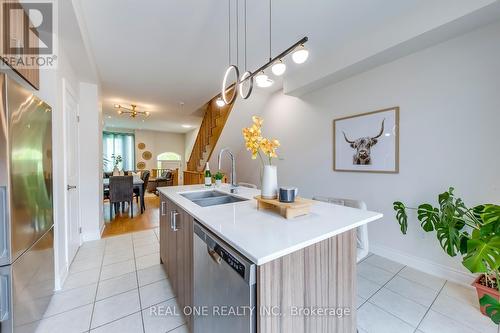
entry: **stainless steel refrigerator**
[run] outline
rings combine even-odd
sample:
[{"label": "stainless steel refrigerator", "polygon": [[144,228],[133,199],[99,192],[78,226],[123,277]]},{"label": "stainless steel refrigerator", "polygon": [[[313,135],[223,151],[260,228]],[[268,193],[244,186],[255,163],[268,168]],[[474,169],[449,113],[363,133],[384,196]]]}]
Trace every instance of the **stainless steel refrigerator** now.
[{"label": "stainless steel refrigerator", "polygon": [[49,304],[54,291],[54,254],[52,170],[52,108],[5,74],[0,73],[0,333],[23,332],[33,332]]}]

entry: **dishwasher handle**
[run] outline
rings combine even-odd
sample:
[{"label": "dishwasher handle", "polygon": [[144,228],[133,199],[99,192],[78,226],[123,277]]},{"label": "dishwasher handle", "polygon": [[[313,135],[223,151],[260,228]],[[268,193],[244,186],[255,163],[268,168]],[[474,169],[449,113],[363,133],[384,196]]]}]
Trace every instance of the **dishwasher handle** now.
[{"label": "dishwasher handle", "polygon": [[221,263],[222,265],[222,257],[213,249],[211,249],[207,244],[207,251],[210,256],[214,262],[220,265]]}]

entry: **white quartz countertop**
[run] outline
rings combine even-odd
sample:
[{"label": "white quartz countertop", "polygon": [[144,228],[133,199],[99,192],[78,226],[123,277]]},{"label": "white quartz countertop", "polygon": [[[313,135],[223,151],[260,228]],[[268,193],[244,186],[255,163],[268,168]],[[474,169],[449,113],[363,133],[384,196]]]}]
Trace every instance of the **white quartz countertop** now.
[{"label": "white quartz countertop", "polygon": [[[257,201],[253,198],[261,193],[258,190],[240,187],[237,196],[249,199],[241,202],[208,207],[201,207],[179,194],[183,193],[208,190],[202,185],[190,185],[188,186],[162,187],[157,189],[192,216],[205,227],[257,265],[261,265],[352,229],[384,217],[381,213],[361,210],[327,203],[319,202],[312,206],[310,214],[288,220],[274,211],[262,210],[257,210]],[[216,190],[229,193],[229,185],[224,185]]]}]

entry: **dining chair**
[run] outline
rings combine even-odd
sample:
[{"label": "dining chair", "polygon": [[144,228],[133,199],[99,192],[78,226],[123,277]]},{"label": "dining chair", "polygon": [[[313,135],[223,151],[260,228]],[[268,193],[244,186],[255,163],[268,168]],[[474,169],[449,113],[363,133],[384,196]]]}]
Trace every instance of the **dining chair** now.
[{"label": "dining chair", "polygon": [[[364,259],[369,253],[368,226],[366,224],[357,228],[357,260],[358,264],[362,259]],[[356,200],[324,197],[314,197],[313,200],[325,202],[344,206],[363,210],[367,210],[367,206],[365,202]]]},{"label": "dining chair", "polygon": [[[150,171],[148,170],[144,170],[141,175],[141,180],[143,181],[142,188],[143,192],[142,190],[143,195],[145,195],[149,180],[150,176]],[[138,188],[134,188],[134,195],[136,198],[136,203],[139,204],[140,191]],[[145,209],[145,205],[144,203],[144,207]],[[141,206],[141,210],[142,212],[142,208]]]},{"label": "dining chair", "polygon": [[128,202],[131,217],[133,218],[133,176],[110,176],[109,187],[110,211],[110,221],[113,217],[112,208],[114,204],[116,215],[117,204]]}]

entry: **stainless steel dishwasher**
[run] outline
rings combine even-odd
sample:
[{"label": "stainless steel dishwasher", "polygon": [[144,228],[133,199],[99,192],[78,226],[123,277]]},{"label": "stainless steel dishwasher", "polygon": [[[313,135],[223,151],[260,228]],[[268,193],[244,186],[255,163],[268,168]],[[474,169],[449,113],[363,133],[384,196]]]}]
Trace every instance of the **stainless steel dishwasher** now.
[{"label": "stainless steel dishwasher", "polygon": [[227,332],[250,333],[256,333],[256,265],[251,262],[233,249],[197,222],[194,227],[194,333],[223,333]]}]

